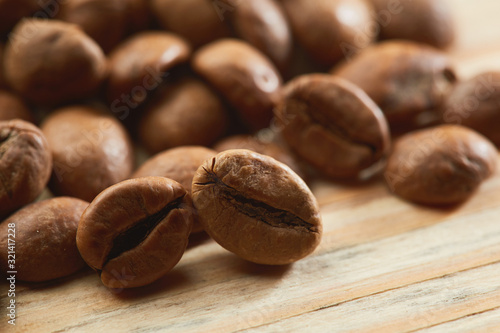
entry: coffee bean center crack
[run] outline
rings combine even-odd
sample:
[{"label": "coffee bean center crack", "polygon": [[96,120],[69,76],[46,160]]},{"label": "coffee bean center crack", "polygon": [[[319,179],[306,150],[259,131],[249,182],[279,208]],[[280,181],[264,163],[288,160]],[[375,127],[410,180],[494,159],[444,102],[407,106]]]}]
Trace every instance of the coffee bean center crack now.
[{"label": "coffee bean center crack", "polygon": [[172,210],[179,208],[185,196],[181,196],[167,205],[159,211],[139,221],[116,237],[113,242],[113,246],[109,252],[105,261],[104,266],[110,261],[123,253],[128,251],[136,247],[144,241],[158,225],[162,221],[163,221]]},{"label": "coffee bean center crack", "polygon": [[6,132],[8,133],[2,133],[0,136],[0,159],[2,158],[4,154],[8,151],[11,145],[11,139],[12,139],[17,136],[15,132],[11,131]]},{"label": "coffee bean center crack", "polygon": [[[316,107],[313,102],[303,99],[295,99],[292,103],[296,105],[297,109],[314,123],[324,128],[329,132],[335,135],[345,141],[357,145],[363,146],[367,148],[374,153],[378,152],[378,148],[374,145],[370,143],[356,139],[346,130],[340,126],[333,122],[325,115],[320,111],[320,108]],[[304,110],[310,110],[308,112]]]},{"label": "coffee bean center crack", "polygon": [[215,172],[204,169],[210,180],[204,183],[195,183],[201,186],[213,186],[216,193],[223,201],[227,202],[240,213],[247,216],[262,222],[272,227],[277,228],[294,229],[303,232],[318,232],[318,227],[305,221],[291,212],[273,207],[263,202],[246,197],[241,192],[225,183],[219,178]]}]

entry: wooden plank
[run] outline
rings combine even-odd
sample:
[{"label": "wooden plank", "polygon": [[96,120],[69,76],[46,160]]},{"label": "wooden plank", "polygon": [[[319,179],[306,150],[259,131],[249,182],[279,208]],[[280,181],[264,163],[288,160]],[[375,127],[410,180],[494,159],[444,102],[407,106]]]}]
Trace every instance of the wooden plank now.
[{"label": "wooden plank", "polygon": [[500,2],[488,0],[478,0],[474,1],[466,0],[445,0],[451,9],[454,20],[456,32],[456,41],[448,51],[451,55],[454,61],[458,75],[462,78],[469,78],[484,71],[493,70],[500,71],[500,63],[497,59],[500,54],[500,32],[498,20],[498,14],[500,11]]},{"label": "wooden plank", "polygon": [[445,0],[451,11],[454,21],[456,33],[456,39],[454,43],[448,51],[453,54],[457,55],[457,59],[461,60],[485,54],[499,49],[500,45],[497,43],[500,33],[495,27],[498,27],[497,15],[500,10],[500,4],[498,1],[484,0],[478,0],[474,1],[466,0]]},{"label": "wooden plank", "polygon": [[458,333],[462,332],[477,333],[483,333],[500,332],[500,308],[496,308],[494,309],[470,315],[469,316],[431,327],[416,331],[414,333],[439,333],[443,332],[450,333]]},{"label": "wooden plank", "polygon": [[495,176],[487,180],[481,187],[477,194],[461,206],[449,209],[439,209],[411,204],[389,194],[388,189],[383,185],[375,183],[366,187],[355,188],[343,187],[337,185],[313,184],[314,193],[318,196],[324,222],[324,235],[319,251],[346,247],[400,234],[462,216],[476,213],[486,209],[490,209],[500,206],[500,159],[499,166]]},{"label": "wooden plank", "polygon": [[[497,60],[500,59],[500,50],[495,50],[495,51],[473,57],[474,58],[463,59],[458,62],[456,66],[456,69],[459,76],[464,79],[471,78],[481,73],[492,71],[500,71],[500,61]],[[497,30],[500,31],[500,29]]]},{"label": "wooden plank", "polygon": [[[330,251],[324,246],[319,253],[290,267],[263,267],[243,262],[212,243],[190,250],[177,268],[159,283],[151,286],[114,295],[104,288],[92,273],[58,286],[21,291],[19,295],[19,327],[32,329],[84,331],[98,330],[102,327],[114,327],[119,330],[180,330],[190,332],[202,331],[227,332],[257,326],[384,291],[500,260],[500,224],[496,222],[498,209],[493,207],[473,214],[461,216],[406,233],[372,242],[339,249],[334,245]],[[44,309],[50,304],[51,317],[47,317]],[[65,299],[57,300],[63,294]]]},{"label": "wooden plank", "polygon": [[[443,210],[414,206],[390,195],[380,179],[360,187],[322,182],[314,184],[313,189],[321,204],[325,227],[324,239],[314,255],[294,265],[286,267],[264,267],[243,262],[210,241],[188,250],[178,266],[162,280],[150,286],[114,294],[105,289],[93,272],[85,271],[57,283],[29,284],[17,283],[18,319],[14,331],[4,320],[0,320],[0,332],[116,331],[161,332],[228,332],[247,329],[257,331],[284,326],[294,331],[332,331],[332,324],[344,327],[359,325],[373,330],[400,331],[410,327],[428,327],[418,332],[460,332],[464,331],[491,332],[500,331],[499,316],[498,301],[498,262],[500,258],[500,171],[496,176],[486,182],[471,200],[453,210]],[[500,24],[497,18],[500,8],[500,2],[487,0],[448,0],[456,18],[458,37],[454,46],[449,50],[461,78],[467,78],[486,70],[500,70]],[[4,282],[0,287],[0,309],[7,306],[7,286]],[[410,309],[414,312],[407,327],[404,309]],[[334,318],[325,321],[324,316]]]},{"label": "wooden plank", "polygon": [[[332,332],[357,332],[378,333],[405,332],[461,318],[470,314],[489,310],[500,306],[500,286],[497,282],[500,274],[500,262],[490,265],[419,283],[340,304],[308,313],[304,315],[247,330],[243,332],[305,332],[316,326],[327,327]],[[498,325],[500,318],[496,319]],[[363,314],[361,319],[359,313]]]}]

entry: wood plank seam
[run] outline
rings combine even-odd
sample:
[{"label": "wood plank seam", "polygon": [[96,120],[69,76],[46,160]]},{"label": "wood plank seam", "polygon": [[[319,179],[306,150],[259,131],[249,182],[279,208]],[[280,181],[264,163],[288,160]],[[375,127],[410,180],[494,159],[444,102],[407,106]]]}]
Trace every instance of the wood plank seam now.
[{"label": "wood plank seam", "polygon": [[[378,241],[405,234],[409,234],[416,231],[432,228],[437,225],[441,223],[449,222],[452,218],[448,217],[443,220],[436,223],[425,225],[421,225],[404,231],[400,233],[395,234],[391,234],[385,235],[381,237],[370,239],[369,241],[357,243],[353,243],[343,247],[327,247],[333,245],[331,239],[335,238],[336,232],[332,231],[324,234],[321,243],[313,254],[313,256],[325,255],[334,251],[343,250],[348,250],[351,248],[355,248],[361,244],[369,244],[378,242]],[[455,215],[453,215],[453,219],[460,218],[465,218],[476,215],[479,211],[483,212],[492,210],[496,210],[496,206],[492,206],[485,209],[477,210],[473,210],[462,213],[458,213]]]},{"label": "wood plank seam", "polygon": [[486,310],[475,312],[468,315],[457,318],[451,320],[445,321],[438,323],[433,324],[426,327],[424,327],[414,330],[406,331],[406,333],[411,333],[420,332],[429,329],[429,328],[438,327],[441,325],[454,322],[468,318],[500,309],[500,306],[496,307],[494,307]]},{"label": "wood plank seam", "polygon": [[[357,297],[340,302],[329,305],[319,307],[319,308],[303,312],[302,313],[286,317],[283,317],[277,320],[250,327],[248,327],[234,332],[244,332],[247,330],[271,325],[279,322],[285,320],[293,318],[302,316],[306,314],[317,312],[340,306],[344,304],[372,296],[383,294],[392,291],[406,288],[411,286],[429,281],[442,279],[444,278],[451,277],[458,274],[484,267],[497,264],[500,264],[500,260],[496,260],[491,262],[482,264],[476,266],[435,277],[421,280],[417,281],[407,284],[392,288],[387,288],[387,289]],[[408,333],[417,331],[439,325],[456,320],[458,320],[474,315],[494,310],[500,307],[494,307],[489,309],[481,311],[447,321],[445,321],[431,325],[427,327],[420,328],[416,330],[407,331]]]}]

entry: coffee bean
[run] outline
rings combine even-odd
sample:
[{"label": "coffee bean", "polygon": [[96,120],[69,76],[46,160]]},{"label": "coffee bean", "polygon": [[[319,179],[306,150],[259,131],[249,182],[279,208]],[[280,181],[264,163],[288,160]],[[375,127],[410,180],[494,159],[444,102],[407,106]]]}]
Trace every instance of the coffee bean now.
[{"label": "coffee bean", "polygon": [[387,123],[380,109],[361,89],[342,79],[332,76],[320,74],[312,74],[295,78],[286,85],[283,92],[283,100],[275,110],[277,123],[281,128],[281,134],[294,152],[312,165],[326,176],[336,178],[357,178],[362,176],[362,172],[382,161],[388,154],[390,142],[388,127]]},{"label": "coffee bean", "polygon": [[229,122],[229,115],[219,96],[214,93],[210,87],[200,80],[192,78],[184,78],[167,86],[156,94],[151,102],[145,108],[139,126],[139,136],[143,145],[153,154],[176,146],[193,145],[199,145],[210,146],[225,133]]},{"label": "coffee bean", "polygon": [[451,10],[446,1],[438,0],[413,0],[409,1],[379,0],[370,0],[374,7],[376,12],[376,16],[380,29],[380,37],[383,39],[405,39],[428,44],[440,48],[446,48],[452,43],[455,37],[455,29]]},{"label": "coffee bean", "polygon": [[251,150],[260,154],[267,155],[288,166],[303,179],[305,179],[305,174],[300,165],[298,160],[285,145],[280,144],[270,141],[264,141],[255,136],[249,135],[234,135],[220,140],[214,147],[215,150],[219,152],[232,149],[246,149]]},{"label": "coffee bean", "polygon": [[273,0],[254,0],[252,1],[240,1],[230,14],[232,24],[238,36],[251,44],[271,59],[276,66],[283,72],[288,68],[292,53],[293,40],[290,26],[280,3]]},{"label": "coffee bean", "polygon": [[129,136],[123,126],[111,115],[94,107],[79,105],[74,105],[56,110],[46,117],[41,127],[49,143],[54,162],[54,168],[49,187],[54,194],[71,196],[90,201],[104,189],[129,177],[133,169],[133,151]]},{"label": "coffee bean", "polygon": [[191,197],[179,183],[164,177],[147,177],[124,181],[108,188],[96,197],[82,215],[77,233],[77,246],[86,263],[98,272],[104,285],[110,288],[128,288],[142,286],[153,282],[163,276],[175,266],[185,251],[192,225],[193,214]]},{"label": "coffee bean", "polygon": [[55,20],[29,19],[23,19],[15,28],[7,44],[4,59],[5,77],[9,85],[23,97],[40,105],[54,105],[87,97],[94,93],[105,77],[107,70],[106,58],[98,45],[75,25]]},{"label": "coffee bean", "polygon": [[[210,159],[218,153],[214,150],[199,146],[183,146],[164,151],[150,158],[137,170],[133,174],[130,178],[135,178],[153,176],[159,176],[169,178],[178,182],[191,194],[192,181],[195,174],[200,165],[206,160]],[[193,214],[193,225],[192,232],[201,232],[203,228],[198,218],[197,214]]]},{"label": "coffee bean", "polygon": [[173,0],[151,0],[150,4],[153,14],[161,27],[167,30],[178,34],[188,40],[195,48],[211,42],[217,39],[231,37],[231,32],[225,21],[225,7],[218,7],[219,1],[195,0],[185,0],[181,1]]},{"label": "coffee bean", "polygon": [[24,120],[30,122],[34,122],[34,117],[31,111],[23,100],[17,96],[9,92],[4,90],[0,90],[0,121],[5,121],[15,119],[19,119]]},{"label": "coffee bean", "polygon": [[356,57],[332,70],[332,74],[342,77],[357,85],[362,89],[375,101],[385,114],[393,132],[403,132],[420,127],[431,125],[439,120],[438,110],[442,106],[444,99],[456,80],[450,59],[445,53],[426,45],[405,41],[388,41],[362,50]]},{"label": "coffee bean", "polygon": [[322,228],[318,205],[315,198],[305,183],[291,169],[270,157],[247,150],[230,150],[220,153],[212,159],[205,162],[198,170],[193,180],[193,201],[206,232],[223,247],[244,259],[258,264],[279,265],[292,263],[310,254],[320,243]]},{"label": "coffee bean", "polygon": [[376,37],[373,27],[376,23],[373,18],[374,12],[370,4],[364,0],[316,0],[312,2],[308,0],[281,0],[291,24],[292,29],[297,40],[317,62],[327,66],[331,66],[344,57],[349,57],[353,50],[368,46]]},{"label": "coffee bean", "polygon": [[[0,268],[3,273],[10,271],[17,271],[16,278],[25,281],[46,281],[66,276],[74,273],[85,266],[76,246],[76,233],[80,217],[87,206],[88,202],[68,197],[58,197],[34,203],[21,209],[0,224]],[[11,244],[15,247],[15,256],[8,256],[8,249]],[[9,266],[9,259],[14,259],[14,267]]]},{"label": "coffee bean", "polygon": [[471,128],[479,132],[484,135],[489,139],[498,147],[500,147],[500,133],[499,129],[500,123],[500,72],[486,72],[476,76],[469,80],[457,83],[451,92],[447,97],[442,109],[442,120],[447,123],[460,124]]},{"label": "coffee bean", "polygon": [[231,39],[223,39],[205,46],[196,52],[192,61],[193,69],[210,83],[228,100],[237,111],[242,120],[251,128],[255,130],[268,126],[272,116],[272,110],[279,100],[279,91],[282,81],[280,74],[273,64],[259,51],[247,43]]},{"label": "coffee bean", "polygon": [[30,123],[20,120],[13,120],[9,121],[0,121],[0,220],[17,209],[35,200],[45,187],[49,179],[52,168],[52,159],[49,147],[46,138],[38,128]]},{"label": "coffee bean", "polygon": [[95,0],[67,0],[62,2],[55,18],[67,22],[76,24],[80,26],[82,30],[98,43],[105,52],[109,51],[123,39],[126,33],[128,20],[127,15],[127,0],[109,0],[105,1]]},{"label": "coffee bean", "polygon": [[458,125],[443,125],[409,133],[397,140],[385,171],[385,179],[391,191],[402,198],[412,202],[431,205],[450,205],[459,203],[469,198],[485,179],[495,172],[498,152],[493,144],[483,136],[472,130]]},{"label": "coffee bean", "polygon": [[170,70],[174,67],[188,60],[191,52],[190,46],[180,37],[167,32],[157,31],[146,31],[135,34],[117,46],[110,55],[110,73],[107,85],[107,97],[113,111],[122,121],[126,117],[143,102],[166,80]]}]

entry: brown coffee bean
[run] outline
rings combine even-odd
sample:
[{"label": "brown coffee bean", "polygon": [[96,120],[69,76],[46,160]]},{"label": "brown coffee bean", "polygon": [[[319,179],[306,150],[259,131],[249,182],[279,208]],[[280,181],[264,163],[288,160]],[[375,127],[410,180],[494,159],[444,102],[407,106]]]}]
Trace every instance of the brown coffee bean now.
[{"label": "brown coffee bean", "polygon": [[92,202],[82,215],[76,237],[78,249],[86,263],[98,272],[104,285],[110,288],[128,288],[142,286],[153,282],[163,276],[175,266],[185,251],[192,225],[192,204],[191,197],[179,183],[165,177],[148,177],[124,181],[105,190]]},{"label": "brown coffee bean", "polygon": [[184,78],[162,89],[145,108],[144,113],[139,125],[139,136],[143,144],[151,153],[155,153],[178,146],[189,145],[199,145],[208,146],[212,144],[224,134],[229,122],[227,110],[218,96],[202,81],[192,78]]},{"label": "brown coffee bean", "polygon": [[41,128],[49,143],[54,161],[54,168],[51,180],[49,185],[52,192],[57,195],[67,195],[90,201],[104,189],[118,182],[128,178],[133,169],[133,152],[129,136],[121,124],[112,116],[95,108],[79,105],[62,108],[51,113],[43,122]]},{"label": "brown coffee bean", "polygon": [[19,119],[24,120],[30,122],[34,122],[34,118],[32,113],[24,101],[17,96],[7,91],[0,90],[0,121],[5,121],[15,119]]},{"label": "brown coffee bean", "polygon": [[280,0],[290,20],[291,27],[298,41],[316,60],[324,65],[329,66],[350,54],[351,50],[367,46],[375,39],[374,22],[374,13],[371,5],[366,0],[317,0],[313,2],[309,0]]},{"label": "brown coffee bean", "polygon": [[390,143],[388,125],[382,113],[375,103],[360,89],[352,84],[342,79],[332,76],[320,74],[299,76],[288,83],[283,90],[284,97],[282,102],[275,110],[277,123],[281,128],[281,134],[292,150],[306,161],[315,167],[326,176],[335,178],[342,177],[356,178],[361,177],[363,171],[382,161],[388,153]]},{"label": "brown coffee bean", "polygon": [[281,84],[282,80],[280,74],[270,60],[249,44],[238,40],[226,39],[206,45],[195,53],[192,63],[194,70],[214,86],[237,110],[241,118],[250,127],[256,130],[268,126],[272,115],[272,109],[278,103]]},{"label": "brown coffee bean", "polygon": [[163,28],[178,34],[188,40],[195,48],[213,41],[217,39],[229,37],[231,33],[228,25],[224,22],[225,18],[221,11],[217,7],[218,2],[214,2],[205,0],[185,0],[181,1],[173,0],[151,0],[150,5],[152,14]]},{"label": "brown coffee bean", "polygon": [[118,46],[110,55],[110,74],[107,86],[107,97],[113,112],[122,119],[127,117],[132,110],[138,107],[165,79],[169,71],[175,66],[188,60],[191,51],[189,45],[181,38],[171,33],[159,31],[146,31],[134,35]]},{"label": "brown coffee bean", "polygon": [[127,16],[127,1],[119,0],[108,0],[104,1],[98,0],[65,0],[60,6],[58,13],[55,18],[67,22],[76,24],[81,27],[83,31],[96,41],[102,48],[105,52],[109,51],[121,41],[125,35],[128,21]]},{"label": "brown coffee bean", "polygon": [[471,129],[455,125],[444,125],[436,127],[417,131],[409,133],[399,139],[394,146],[394,150],[389,159],[385,173],[385,179],[391,191],[406,200],[418,203],[432,205],[450,205],[459,203],[469,198],[484,180],[496,170],[497,157],[498,153],[494,145],[484,137]]},{"label": "brown coffee bean", "polygon": [[428,44],[440,48],[444,48],[448,46],[453,42],[455,35],[452,13],[446,1],[438,0],[369,0],[374,6],[377,16],[377,20],[380,26],[380,37],[383,39],[405,39]]},{"label": "brown coffee bean", "polygon": [[[83,268],[85,264],[80,255],[76,246],[76,234],[79,221],[81,215],[88,205],[88,202],[68,197],[58,197],[34,203],[25,207],[12,215],[0,225],[0,268],[4,273],[8,271],[17,271],[16,278],[25,281],[46,281],[70,275]],[[15,256],[9,256],[7,252],[11,245],[15,247]],[[9,259],[14,259],[15,267],[9,267]]]},{"label": "brown coffee bean", "polygon": [[251,44],[270,58],[273,62],[281,71],[285,71],[288,67],[291,58],[293,41],[291,29],[281,4],[273,0],[255,0],[251,1],[239,1],[231,13],[231,20],[237,35]]},{"label": "brown coffee bean", "polygon": [[49,147],[47,141],[39,128],[30,123],[20,120],[13,120],[9,121],[0,121],[0,220],[17,209],[35,200],[45,187],[49,179],[52,168],[52,159]]},{"label": "brown coffee bean", "polygon": [[[152,176],[159,176],[169,178],[178,182],[184,187],[189,194],[191,194],[192,181],[195,174],[200,165],[205,161],[212,158],[218,153],[214,150],[199,146],[184,146],[167,150],[156,155],[147,160],[139,169],[134,172],[131,178],[136,178]],[[193,225],[192,232],[200,232],[204,230],[199,220],[197,214],[193,214]]]},{"label": "brown coffee bean", "polygon": [[191,193],[192,180],[197,169],[207,160],[217,155],[217,151],[201,146],[182,146],[164,151],[155,155],[146,161],[132,174],[131,178],[136,178],[152,176],[159,176],[172,179],[184,186],[187,192]]},{"label": "brown coffee bean", "polygon": [[41,9],[38,0],[0,0],[0,36],[7,33],[24,17],[30,16],[37,11]]},{"label": "brown coffee bean", "polygon": [[104,79],[107,72],[106,67],[106,59],[100,47],[75,25],[53,20],[25,19],[16,26],[6,47],[4,62],[5,77],[9,85],[23,97],[38,104],[52,105],[87,97],[94,92]]},{"label": "brown coffee bean", "polygon": [[270,157],[247,150],[228,150],[205,162],[198,170],[193,180],[193,202],[203,225],[208,234],[223,247],[244,259],[259,264],[279,265],[292,263],[310,254],[320,243],[322,228],[318,205],[315,198],[305,183],[291,169]]},{"label": "brown coffee bean", "polygon": [[[82,29],[100,45],[105,52],[109,52],[122,40],[127,36],[138,31],[145,30],[150,26],[149,0],[109,0],[105,1],[93,0],[65,0],[58,3],[59,6],[55,6],[56,19],[72,23],[79,25]],[[50,0],[48,4],[50,7]]]},{"label": "brown coffee bean", "polygon": [[500,72],[485,72],[469,80],[457,83],[448,97],[442,109],[442,115],[444,122],[464,125],[477,131],[484,135],[500,148]]},{"label": "brown coffee bean", "polygon": [[437,110],[441,107],[445,96],[456,80],[449,57],[442,52],[429,46],[405,41],[388,41],[365,49],[350,61],[343,64],[333,70],[332,74],[339,76],[352,82],[365,91],[381,108],[388,120],[392,130],[399,132],[435,123],[439,117]]},{"label": "brown coffee bean", "polygon": [[303,179],[307,178],[306,177],[295,156],[285,147],[271,141],[264,141],[255,136],[249,135],[234,135],[221,140],[214,146],[214,149],[219,152],[232,149],[246,149],[265,155],[269,156],[286,165],[289,167]]}]

